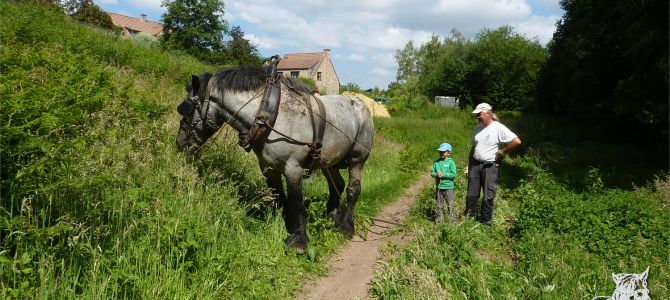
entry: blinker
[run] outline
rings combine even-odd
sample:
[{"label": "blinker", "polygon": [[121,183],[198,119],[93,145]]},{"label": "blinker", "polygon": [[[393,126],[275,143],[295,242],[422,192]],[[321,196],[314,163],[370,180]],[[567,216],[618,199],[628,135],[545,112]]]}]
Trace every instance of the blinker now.
[{"label": "blinker", "polygon": [[183,116],[186,117],[190,115],[193,111],[195,108],[195,103],[191,101],[183,101],[177,108],[178,113]]}]

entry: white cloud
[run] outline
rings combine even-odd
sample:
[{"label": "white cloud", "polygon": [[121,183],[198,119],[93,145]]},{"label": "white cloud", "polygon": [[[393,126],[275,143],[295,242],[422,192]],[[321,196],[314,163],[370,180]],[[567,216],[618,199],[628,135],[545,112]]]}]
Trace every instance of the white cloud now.
[{"label": "white cloud", "polygon": [[144,0],[142,1],[131,1],[132,5],[141,8],[154,11],[165,11],[165,9],[161,7],[161,0]]},{"label": "white cloud", "polygon": [[395,51],[391,52],[377,52],[372,55],[372,60],[378,64],[383,66],[390,67],[397,67],[397,64],[395,58]]},{"label": "white cloud", "polygon": [[551,16],[547,17],[537,16],[531,16],[530,18],[524,21],[517,23],[513,25],[516,30],[517,31],[524,34],[527,38],[537,38],[542,45],[546,45],[551,39],[555,30],[555,24],[561,18],[558,16]]},{"label": "white cloud", "polygon": [[333,58],[337,60],[350,61],[362,62],[367,60],[366,57],[360,54],[356,53],[351,53],[353,54],[345,55],[334,55]]},{"label": "white cloud", "polygon": [[374,68],[369,71],[369,74],[373,75],[378,76],[384,77],[395,76],[395,72],[392,71],[384,68]]},{"label": "white cloud", "polygon": [[560,9],[560,1],[558,0],[529,0],[530,4],[534,6],[540,7],[545,9],[556,10]]},{"label": "white cloud", "polygon": [[269,37],[265,36],[258,36],[251,34],[245,34],[245,36],[250,42],[258,47],[258,49],[265,50],[269,50],[276,49],[280,46],[280,41],[274,38]]}]

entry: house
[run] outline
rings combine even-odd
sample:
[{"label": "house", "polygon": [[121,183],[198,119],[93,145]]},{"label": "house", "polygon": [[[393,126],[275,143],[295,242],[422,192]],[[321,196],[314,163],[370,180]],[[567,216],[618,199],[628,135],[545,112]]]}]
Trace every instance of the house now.
[{"label": "house", "polygon": [[109,12],[105,12],[111,17],[113,25],[122,28],[122,37],[132,37],[139,34],[144,34],[153,36],[157,37],[162,35],[163,27],[161,23],[156,22],[147,20],[145,14],[142,14],[140,18],[131,17]]},{"label": "house", "polygon": [[277,69],[281,75],[294,78],[301,77],[309,78],[314,80],[319,91],[329,94],[339,94],[340,82],[331,60],[329,49],[324,49],[324,52],[306,53],[285,54],[279,63]]}]

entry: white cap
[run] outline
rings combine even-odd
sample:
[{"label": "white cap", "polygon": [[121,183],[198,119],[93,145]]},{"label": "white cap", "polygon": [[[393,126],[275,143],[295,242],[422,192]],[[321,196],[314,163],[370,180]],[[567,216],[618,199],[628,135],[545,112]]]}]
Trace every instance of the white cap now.
[{"label": "white cap", "polygon": [[492,111],[492,107],[489,104],[485,103],[481,103],[476,106],[475,110],[472,111],[473,114],[477,114],[482,112],[485,111]]}]

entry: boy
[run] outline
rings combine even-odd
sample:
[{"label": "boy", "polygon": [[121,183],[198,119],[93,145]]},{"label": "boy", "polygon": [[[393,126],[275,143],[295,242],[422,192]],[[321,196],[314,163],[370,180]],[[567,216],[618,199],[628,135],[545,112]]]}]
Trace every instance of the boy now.
[{"label": "boy", "polygon": [[436,225],[442,222],[444,214],[444,203],[446,199],[449,216],[449,220],[452,224],[455,220],[454,205],[454,182],[457,172],[456,164],[450,156],[452,151],[452,146],[448,143],[442,143],[437,150],[439,153],[440,157],[433,162],[431,173],[431,176],[436,179],[436,195],[435,218]]}]

